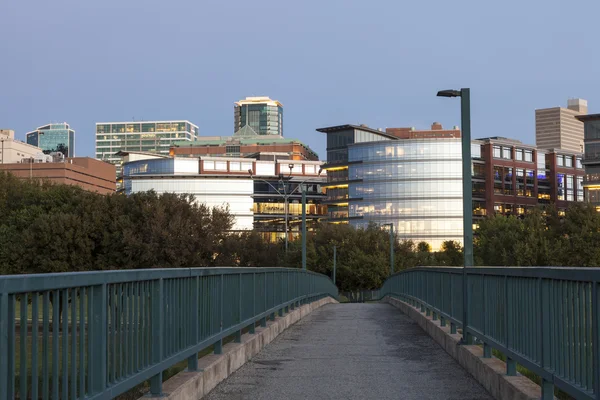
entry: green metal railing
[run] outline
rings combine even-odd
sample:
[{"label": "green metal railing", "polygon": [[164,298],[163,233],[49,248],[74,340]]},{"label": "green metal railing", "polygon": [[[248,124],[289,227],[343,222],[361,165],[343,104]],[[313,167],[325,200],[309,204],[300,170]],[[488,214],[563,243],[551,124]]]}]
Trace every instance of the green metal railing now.
[{"label": "green metal railing", "polygon": [[451,333],[456,333],[457,326],[462,328],[463,294],[467,299],[467,344],[471,344],[473,336],[483,343],[485,357],[491,357],[493,349],[497,349],[507,357],[507,375],[516,375],[516,362],[542,378],[542,398],[553,398],[555,386],[577,399],[600,399],[600,300],[598,294],[600,282],[600,268],[466,268],[467,292],[463,293],[463,268],[431,268],[409,269],[391,276],[382,286],[381,295],[395,297],[420,309],[435,320],[439,319],[442,326],[450,324]]},{"label": "green metal railing", "polygon": [[151,394],[160,394],[162,390],[162,371],[187,359],[188,369],[196,370],[198,366],[198,353],[212,345],[216,354],[222,353],[223,339],[232,336],[239,342],[243,329],[253,333],[258,322],[265,327],[267,319],[280,315],[301,304],[328,296],[337,298],[337,289],[327,276],[296,269],[268,268],[187,268],[5,276],[0,276],[0,400],[33,398],[54,399],[97,399],[112,398],[149,379]]}]

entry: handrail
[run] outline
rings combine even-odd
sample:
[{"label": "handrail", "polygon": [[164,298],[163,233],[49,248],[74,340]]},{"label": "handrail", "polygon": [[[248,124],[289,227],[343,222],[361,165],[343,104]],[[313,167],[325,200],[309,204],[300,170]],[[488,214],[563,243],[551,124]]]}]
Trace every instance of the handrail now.
[{"label": "handrail", "polygon": [[440,326],[450,325],[450,333],[456,333],[457,327],[462,328],[463,295],[467,297],[467,336],[483,343],[485,357],[491,357],[492,349],[497,349],[507,357],[507,375],[516,375],[516,362],[542,378],[542,398],[553,398],[554,386],[578,399],[600,399],[600,299],[598,295],[600,284],[600,268],[526,267],[474,267],[466,269],[467,293],[462,290],[463,268],[449,267],[419,267],[398,272],[387,279],[380,290],[381,297],[392,296],[417,307],[435,320],[440,319]]},{"label": "handrail", "polygon": [[266,327],[267,319],[280,315],[301,304],[328,296],[337,298],[337,288],[327,276],[299,269],[271,268],[236,268],[220,267],[110,271],[0,276],[0,400],[19,398],[112,398],[150,379],[151,394],[158,395],[162,392],[162,371],[187,359],[189,371],[198,369],[198,352],[213,345],[216,355],[221,352],[224,338],[232,336],[239,341],[244,330],[254,333],[257,322]]}]

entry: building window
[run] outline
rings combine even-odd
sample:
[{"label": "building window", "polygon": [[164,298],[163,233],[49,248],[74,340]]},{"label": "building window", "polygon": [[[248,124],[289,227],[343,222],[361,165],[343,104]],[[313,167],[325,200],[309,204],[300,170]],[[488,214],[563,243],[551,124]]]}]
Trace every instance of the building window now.
[{"label": "building window", "polygon": [[570,156],[565,156],[565,166],[571,168],[573,167],[573,158]]},{"label": "building window", "polygon": [[503,167],[499,166],[494,166],[494,193],[498,194],[502,194],[502,185],[503,171]]},{"label": "building window", "polygon": [[562,166],[560,167],[564,166],[564,156],[560,155],[557,155],[557,166]]},{"label": "building window", "polygon": [[529,197],[533,197],[534,191],[535,175],[535,171],[531,170],[526,170],[526,185],[525,196]]},{"label": "building window", "polygon": [[504,168],[504,191],[503,191],[505,195],[509,195],[513,194],[513,187],[512,183],[513,169],[509,167],[508,168]]},{"label": "building window", "polygon": [[581,169],[583,169],[582,160],[582,158],[581,157],[577,157],[576,160],[576,168]]},{"label": "building window", "polygon": [[561,173],[557,174],[557,199],[560,200],[565,200],[565,174],[559,174]]},{"label": "building window", "polygon": [[518,161],[523,161],[523,149],[516,149],[515,154],[515,159]]},{"label": "building window", "polygon": [[496,158],[501,158],[501,147],[499,146],[493,146],[493,157]]},{"label": "building window", "polygon": [[517,195],[520,196],[524,196],[525,194],[525,170],[523,169],[516,169]]},{"label": "building window", "polygon": [[525,161],[528,162],[533,162],[533,151],[531,150],[525,150],[524,154],[525,156]]},{"label": "building window", "polygon": [[502,152],[502,157],[505,159],[512,159],[511,148],[509,147],[503,147]]},{"label": "building window", "polygon": [[576,185],[577,193],[577,197],[576,201],[584,201],[584,193],[583,182],[583,178],[582,176],[578,176],[576,177],[577,183],[577,187]]}]

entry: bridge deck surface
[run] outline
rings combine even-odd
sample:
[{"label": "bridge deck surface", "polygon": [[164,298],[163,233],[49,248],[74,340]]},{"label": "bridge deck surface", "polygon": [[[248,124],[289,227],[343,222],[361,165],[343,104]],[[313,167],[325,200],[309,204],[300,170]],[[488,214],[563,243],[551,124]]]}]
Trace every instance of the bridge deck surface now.
[{"label": "bridge deck surface", "polygon": [[330,304],[318,309],[283,333],[250,361],[212,391],[206,398],[210,400],[227,399],[455,399],[492,399],[489,394],[415,323],[409,317],[389,304]]}]

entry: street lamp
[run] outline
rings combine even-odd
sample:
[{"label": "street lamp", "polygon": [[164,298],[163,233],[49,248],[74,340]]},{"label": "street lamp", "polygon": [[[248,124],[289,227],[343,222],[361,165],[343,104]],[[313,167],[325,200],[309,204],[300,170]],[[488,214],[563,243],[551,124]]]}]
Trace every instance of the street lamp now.
[{"label": "street lamp", "polygon": [[463,88],[460,90],[442,90],[437,93],[437,97],[461,97],[461,121],[462,161],[463,193],[463,219],[464,241],[463,294],[463,335],[462,342],[466,344],[470,344],[471,340],[467,332],[468,321],[467,320],[468,295],[467,288],[467,274],[466,267],[473,267],[473,238],[472,215],[472,194],[471,149],[470,104],[470,88]]},{"label": "street lamp", "polygon": [[387,224],[382,224],[382,226],[389,226],[390,228],[390,275],[394,274],[394,240],[395,242],[394,235],[394,227],[393,223],[385,223]]}]

